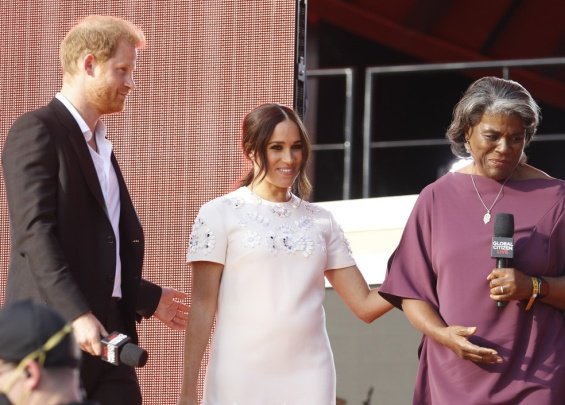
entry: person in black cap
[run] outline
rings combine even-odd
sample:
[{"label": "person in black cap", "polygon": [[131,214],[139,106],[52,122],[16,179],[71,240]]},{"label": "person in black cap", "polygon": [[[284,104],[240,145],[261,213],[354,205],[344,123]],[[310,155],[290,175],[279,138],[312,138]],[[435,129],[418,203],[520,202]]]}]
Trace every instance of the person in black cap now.
[{"label": "person in black cap", "polygon": [[71,333],[72,327],[54,310],[31,300],[22,300],[9,304],[0,310],[0,405],[11,404],[41,405],[84,404],[80,387],[79,368],[80,351]]}]

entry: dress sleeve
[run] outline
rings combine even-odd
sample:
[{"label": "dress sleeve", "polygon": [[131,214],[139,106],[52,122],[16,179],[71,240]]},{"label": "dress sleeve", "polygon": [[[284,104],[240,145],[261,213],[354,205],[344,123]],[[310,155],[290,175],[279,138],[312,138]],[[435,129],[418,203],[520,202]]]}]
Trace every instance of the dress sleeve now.
[{"label": "dress sleeve", "polygon": [[340,225],[335,220],[333,216],[330,212],[327,212],[329,219],[329,227],[330,231],[327,240],[327,259],[326,270],[343,268],[355,265],[355,261],[352,255],[349,243]]},{"label": "dress sleeve", "polygon": [[437,310],[439,306],[436,289],[437,279],[432,263],[432,246],[433,200],[433,193],[430,188],[426,188],[420,194],[410,215],[404,230],[399,244],[389,260],[386,278],[379,290],[379,294],[401,310],[402,298],[423,300],[431,304]]},{"label": "dress sleeve", "polygon": [[206,261],[225,264],[227,244],[227,234],[225,230],[224,215],[218,211],[218,200],[214,200],[205,204],[201,207],[192,227],[192,231],[190,236],[187,257],[187,262],[202,261]]}]

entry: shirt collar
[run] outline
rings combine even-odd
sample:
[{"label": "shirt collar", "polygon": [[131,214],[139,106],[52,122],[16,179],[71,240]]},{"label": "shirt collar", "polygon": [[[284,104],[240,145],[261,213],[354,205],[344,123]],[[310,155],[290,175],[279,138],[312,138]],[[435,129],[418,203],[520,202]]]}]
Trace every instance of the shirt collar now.
[{"label": "shirt collar", "polygon": [[[93,135],[89,127],[81,115],[78,111],[73,105],[62,93],[58,92],[55,96],[69,111],[75,120],[78,124],[83,134],[86,141],[90,141]],[[98,121],[95,128],[95,132],[100,134],[105,139],[107,129],[103,121],[99,120]]]}]

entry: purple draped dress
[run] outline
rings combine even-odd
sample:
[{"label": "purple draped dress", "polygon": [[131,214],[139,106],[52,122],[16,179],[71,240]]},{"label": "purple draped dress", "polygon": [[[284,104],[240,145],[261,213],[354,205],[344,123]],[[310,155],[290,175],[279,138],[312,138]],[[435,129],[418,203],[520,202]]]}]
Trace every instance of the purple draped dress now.
[{"label": "purple draped dress", "polygon": [[[447,325],[477,326],[477,331],[469,340],[478,345],[495,349],[504,360],[501,364],[478,364],[460,358],[450,350],[424,335],[419,354],[419,367],[413,404],[449,405],[454,404],[565,404],[565,312],[537,301],[530,311],[525,311],[526,302],[510,301],[506,307],[498,308],[489,295],[487,276],[496,265],[490,254],[495,215],[500,212],[513,213],[515,221],[514,248],[514,267],[528,275],[556,277],[565,275],[565,181],[555,179],[511,180],[507,182],[499,199],[492,210],[492,221],[486,224],[482,220],[486,211],[479,199],[468,174],[450,173],[423,189],[410,216],[398,247],[390,263],[389,271],[380,291],[385,298],[400,308],[402,298],[423,300],[436,309]],[[483,176],[474,176],[476,185],[485,203],[490,207],[500,189],[501,183]]]}]

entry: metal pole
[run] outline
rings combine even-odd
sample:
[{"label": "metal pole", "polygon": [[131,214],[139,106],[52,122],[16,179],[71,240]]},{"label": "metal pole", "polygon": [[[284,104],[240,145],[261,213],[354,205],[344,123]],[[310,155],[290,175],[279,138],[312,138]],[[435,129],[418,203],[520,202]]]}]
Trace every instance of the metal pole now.
[{"label": "metal pole", "polygon": [[371,157],[371,128],[372,92],[373,83],[372,82],[372,68],[367,68],[365,75],[365,84],[364,105],[363,128],[363,168],[362,191],[362,198],[368,198],[370,194],[370,179]]},{"label": "metal pole", "polygon": [[346,200],[351,198],[352,159],[353,128],[352,130],[353,120],[353,105],[354,77],[352,68],[336,68],[334,69],[313,69],[307,71],[307,77],[319,77],[344,76],[345,80],[345,93],[344,122],[343,130],[344,138],[343,143],[335,144],[315,144],[311,146],[314,151],[333,150],[344,150],[344,157],[343,161],[344,169],[342,187],[342,199]]},{"label": "metal pole", "polygon": [[344,165],[343,188],[343,199],[346,200],[350,199],[351,195],[352,160],[352,153],[353,131],[352,127],[353,123],[353,90],[354,92],[353,83],[353,70],[350,68],[345,69],[346,89],[345,117],[344,122]]}]

